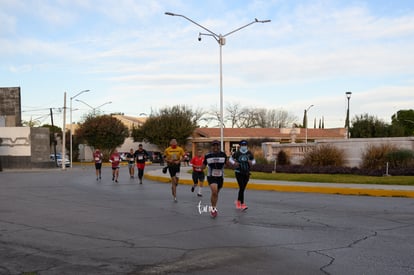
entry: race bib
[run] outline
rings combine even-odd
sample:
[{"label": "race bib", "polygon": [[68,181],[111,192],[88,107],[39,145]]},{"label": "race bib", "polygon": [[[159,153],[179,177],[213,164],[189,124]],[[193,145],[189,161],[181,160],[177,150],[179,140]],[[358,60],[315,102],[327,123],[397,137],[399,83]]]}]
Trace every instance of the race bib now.
[{"label": "race bib", "polygon": [[143,156],[138,156],[138,160],[142,160],[143,158]]},{"label": "race bib", "polygon": [[212,176],[217,177],[221,177],[223,175],[223,171],[220,169],[212,169]]},{"label": "race bib", "polygon": [[114,161],[116,162],[119,161],[119,157],[114,157]]},{"label": "race bib", "polygon": [[100,159],[101,158],[97,157],[96,156],[95,161],[99,161]]}]

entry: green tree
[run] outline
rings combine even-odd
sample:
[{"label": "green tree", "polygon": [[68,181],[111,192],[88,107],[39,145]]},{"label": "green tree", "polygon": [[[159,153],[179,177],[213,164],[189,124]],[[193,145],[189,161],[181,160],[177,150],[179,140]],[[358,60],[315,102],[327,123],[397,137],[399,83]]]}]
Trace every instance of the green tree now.
[{"label": "green tree", "polygon": [[304,111],[303,122],[302,126],[303,124],[302,128],[308,128],[308,124],[307,111],[305,108]]},{"label": "green tree", "polygon": [[[73,161],[79,161],[79,145],[85,142],[81,139],[80,138],[78,135],[73,135],[72,138],[72,155]],[[68,129],[65,134],[66,151],[69,155],[70,153],[70,132]]]},{"label": "green tree", "polygon": [[185,106],[176,105],[176,106],[163,108],[158,112],[152,113],[143,125],[137,128],[133,128],[131,136],[133,137],[134,141],[145,141],[157,145],[162,150],[169,146],[169,142],[171,138],[175,138],[180,145],[185,145],[187,140],[192,134],[197,127],[197,116],[192,110]]},{"label": "green tree", "polygon": [[411,110],[400,110],[395,114],[392,117],[392,126],[394,130],[394,132],[399,131],[400,136],[410,136],[414,135],[414,109],[409,109]]},{"label": "green tree", "polygon": [[107,159],[112,151],[117,147],[123,144],[125,140],[125,138],[129,136],[129,132],[127,127],[119,120],[109,115],[96,116],[90,115],[86,119],[79,127],[76,133],[77,140],[82,140],[91,147],[96,148],[100,148],[104,155],[104,158]]},{"label": "green tree", "polygon": [[57,143],[56,137],[58,137],[62,138],[62,130],[61,128],[57,126],[53,126],[49,124],[43,124],[41,127],[49,128],[50,140],[50,145],[56,145]]},{"label": "green tree", "polygon": [[378,119],[377,117],[366,114],[361,115],[356,115],[352,121],[352,125],[350,128],[350,134],[352,138],[363,138],[384,137],[390,137],[390,126],[383,121]]},{"label": "green tree", "polygon": [[22,120],[21,122],[22,126],[31,127],[36,127],[40,124],[38,120],[32,120],[32,119],[28,121]]}]

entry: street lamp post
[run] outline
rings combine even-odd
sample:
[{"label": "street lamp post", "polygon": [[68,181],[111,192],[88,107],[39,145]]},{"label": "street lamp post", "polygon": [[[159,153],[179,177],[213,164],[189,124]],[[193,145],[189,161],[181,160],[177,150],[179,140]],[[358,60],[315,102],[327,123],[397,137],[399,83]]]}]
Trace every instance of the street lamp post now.
[{"label": "street lamp post", "polygon": [[305,144],[309,143],[308,142],[308,119],[307,114],[308,116],[308,111],[311,110],[309,109],[315,105],[311,105],[306,109],[305,110],[305,125],[306,123],[305,128]]},{"label": "street lamp post", "polygon": [[347,98],[347,115],[346,119],[347,135],[347,139],[351,138],[350,137],[350,129],[349,131],[350,125],[350,116],[349,118],[350,110],[350,99],[352,94],[353,93],[349,91],[345,93]]},{"label": "street lamp post", "polygon": [[72,135],[73,131],[72,120],[72,110],[73,112],[72,105],[72,100],[83,93],[89,92],[91,90],[84,90],[74,95],[76,96],[70,97],[70,166],[72,169],[72,161],[73,163],[72,154]]},{"label": "street lamp post", "polygon": [[222,46],[225,45],[226,40],[225,37],[229,36],[229,35],[238,31],[255,23],[267,23],[272,21],[270,20],[260,20],[256,19],[253,21],[230,32],[224,35],[214,33],[212,31],[198,23],[183,15],[170,12],[165,12],[165,15],[182,17],[187,20],[203,29],[209,33],[199,33],[198,41],[201,41],[201,36],[203,35],[212,37],[216,40],[219,45],[220,51],[220,137],[221,147],[224,152],[223,140],[224,140],[223,126],[224,128],[224,120],[223,115],[224,117],[223,104],[223,93],[222,60]]},{"label": "street lamp post", "polygon": [[80,102],[86,105],[87,106],[92,109],[93,114],[94,116],[96,114],[96,110],[105,105],[113,103],[111,102],[113,101],[109,101],[102,104],[96,107],[94,107],[83,101],[78,99],[76,99],[76,101]]}]

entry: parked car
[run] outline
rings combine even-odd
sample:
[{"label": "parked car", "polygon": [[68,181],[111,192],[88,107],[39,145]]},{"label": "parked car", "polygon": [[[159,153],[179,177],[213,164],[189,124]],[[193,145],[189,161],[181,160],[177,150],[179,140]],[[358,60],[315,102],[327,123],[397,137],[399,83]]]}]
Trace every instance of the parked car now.
[{"label": "parked car", "polygon": [[[56,163],[57,167],[61,167],[62,165],[62,155],[59,153],[57,153],[56,156]],[[65,165],[66,167],[70,167],[70,161],[68,156],[66,156],[65,159]],[[50,159],[51,161],[55,161],[55,154],[50,154]]]}]

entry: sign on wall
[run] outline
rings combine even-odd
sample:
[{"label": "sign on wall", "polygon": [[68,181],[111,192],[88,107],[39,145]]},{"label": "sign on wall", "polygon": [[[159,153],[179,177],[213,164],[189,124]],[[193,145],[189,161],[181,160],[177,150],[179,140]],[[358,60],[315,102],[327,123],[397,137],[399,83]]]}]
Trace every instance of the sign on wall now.
[{"label": "sign on wall", "polygon": [[0,148],[0,155],[5,156],[31,156],[30,135],[30,127],[0,127],[0,141],[1,139]]}]

